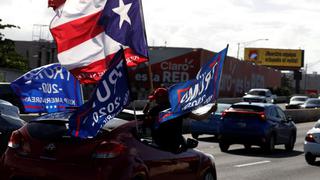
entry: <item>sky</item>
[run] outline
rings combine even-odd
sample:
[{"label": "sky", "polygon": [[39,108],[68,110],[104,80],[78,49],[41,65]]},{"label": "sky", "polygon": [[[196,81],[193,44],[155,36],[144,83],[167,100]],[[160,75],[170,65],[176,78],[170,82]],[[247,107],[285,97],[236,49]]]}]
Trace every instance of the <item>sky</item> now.
[{"label": "sky", "polygon": [[[142,0],[147,37],[149,46],[186,47],[197,48],[201,48],[216,52],[221,50],[229,44],[228,56],[237,57],[238,45],[239,47],[240,58],[243,57],[243,53],[244,47],[274,48],[285,49],[301,49],[305,50],[305,62],[309,74],[315,71],[320,72],[320,25],[319,21],[320,17],[320,0],[200,0]],[[30,40],[39,38],[40,34],[42,38],[47,39],[51,38],[48,30],[48,26],[55,13],[52,9],[47,7],[47,0],[0,0],[0,19],[2,19],[2,24],[12,24],[20,26],[20,29],[8,29],[3,32],[6,38],[17,40]]]}]

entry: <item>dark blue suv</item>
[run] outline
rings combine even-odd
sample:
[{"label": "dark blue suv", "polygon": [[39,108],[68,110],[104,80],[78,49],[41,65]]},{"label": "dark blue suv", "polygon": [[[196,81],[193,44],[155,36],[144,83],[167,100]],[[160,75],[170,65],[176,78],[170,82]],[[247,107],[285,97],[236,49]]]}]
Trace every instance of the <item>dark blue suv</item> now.
[{"label": "dark blue suv", "polygon": [[219,146],[222,152],[226,152],[231,144],[243,144],[246,149],[249,149],[253,145],[257,145],[263,148],[267,152],[274,152],[275,145],[284,144],[287,151],[291,151],[293,150],[296,138],[296,132],[297,130],[295,125],[291,118],[287,118],[285,114],[279,106],[273,104],[261,103],[254,103],[242,102],[240,103],[236,103],[222,113],[222,125],[221,134],[219,140]]}]

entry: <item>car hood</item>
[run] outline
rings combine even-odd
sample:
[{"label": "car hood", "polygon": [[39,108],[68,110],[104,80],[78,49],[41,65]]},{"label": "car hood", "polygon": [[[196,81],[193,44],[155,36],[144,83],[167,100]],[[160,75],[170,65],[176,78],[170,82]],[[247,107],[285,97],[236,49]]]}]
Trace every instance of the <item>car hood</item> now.
[{"label": "car hood", "polygon": [[309,134],[320,133],[320,128],[314,128],[314,127],[308,131],[307,134]]}]

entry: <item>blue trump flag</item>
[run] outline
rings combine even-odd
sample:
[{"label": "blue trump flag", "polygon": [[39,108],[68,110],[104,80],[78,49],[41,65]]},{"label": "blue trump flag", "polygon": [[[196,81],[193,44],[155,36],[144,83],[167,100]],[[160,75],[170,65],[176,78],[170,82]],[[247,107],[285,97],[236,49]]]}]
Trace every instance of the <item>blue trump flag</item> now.
[{"label": "blue trump flag", "polygon": [[70,72],[59,64],[55,63],[40,67],[32,70],[23,75],[11,83],[11,87],[15,93],[19,96],[24,107],[25,112],[36,113],[49,113],[63,111],[69,107],[74,107],[82,105],[83,103],[80,90],[80,85],[78,80],[74,78],[74,76],[70,74]]},{"label": "blue trump flag", "polygon": [[159,114],[159,123],[172,119],[187,113],[199,107],[215,101],[218,97],[220,80],[222,72],[224,61],[227,54],[228,46],[225,49],[215,54],[213,58],[204,65],[199,71],[195,79],[194,79],[174,85],[169,88],[169,95],[171,108]]},{"label": "blue trump flag", "polygon": [[74,113],[70,118],[69,123],[69,131],[72,136],[83,138],[90,138],[94,137],[105,124],[123,110],[124,107],[129,103],[130,99],[130,93],[127,74],[127,70],[125,62],[123,50],[117,52],[111,62],[109,68],[102,77],[97,86],[90,100],[87,102],[77,110]]}]

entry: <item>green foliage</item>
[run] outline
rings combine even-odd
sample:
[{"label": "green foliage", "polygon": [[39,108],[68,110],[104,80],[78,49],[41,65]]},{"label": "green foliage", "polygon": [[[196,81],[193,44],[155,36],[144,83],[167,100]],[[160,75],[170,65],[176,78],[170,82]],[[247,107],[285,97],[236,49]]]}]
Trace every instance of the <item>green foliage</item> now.
[{"label": "green foliage", "polygon": [[[25,59],[15,51],[15,46],[13,41],[5,38],[3,33],[0,32],[0,67],[4,67],[9,68],[16,69],[24,71],[26,71],[29,69],[27,60]],[[6,28],[21,28],[19,27],[14,25],[8,24],[1,24],[1,20],[2,21],[0,18],[0,30],[2,30]]]}]

